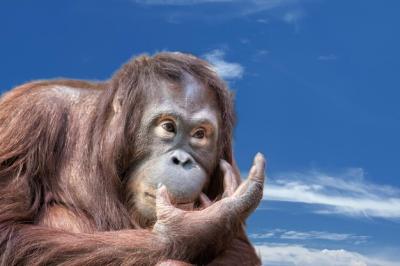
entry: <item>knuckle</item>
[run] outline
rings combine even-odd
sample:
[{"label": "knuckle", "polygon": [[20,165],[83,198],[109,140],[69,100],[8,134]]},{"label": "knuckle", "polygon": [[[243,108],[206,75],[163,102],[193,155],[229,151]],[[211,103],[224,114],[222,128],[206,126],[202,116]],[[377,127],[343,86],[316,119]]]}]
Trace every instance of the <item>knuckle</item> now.
[{"label": "knuckle", "polygon": [[261,181],[259,180],[255,180],[257,181],[252,182],[252,189],[256,191],[261,190],[263,190],[264,185],[264,181],[263,183],[261,179]]},{"label": "knuckle", "polygon": [[241,198],[241,201],[248,205],[251,205],[256,204],[261,200],[263,193],[263,187],[264,187],[262,182],[252,182],[249,187],[249,188],[244,194]]},{"label": "knuckle", "polygon": [[263,172],[259,174],[255,174],[252,179],[254,182],[264,183],[263,182],[265,178],[265,174]]}]

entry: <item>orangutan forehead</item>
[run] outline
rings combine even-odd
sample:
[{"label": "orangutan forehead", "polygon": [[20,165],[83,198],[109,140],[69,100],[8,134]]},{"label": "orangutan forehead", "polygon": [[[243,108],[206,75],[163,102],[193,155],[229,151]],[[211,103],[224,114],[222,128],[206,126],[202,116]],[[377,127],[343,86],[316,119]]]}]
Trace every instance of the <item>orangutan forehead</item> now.
[{"label": "orangutan forehead", "polygon": [[154,96],[162,103],[167,100],[171,101],[185,109],[193,109],[195,110],[207,106],[216,109],[218,108],[216,98],[215,92],[189,74],[184,72],[180,81],[175,81],[175,82],[163,80],[158,84],[157,89]]},{"label": "orangutan forehead", "polygon": [[170,81],[161,81],[158,83],[149,100],[148,108],[145,113],[147,117],[153,119],[154,117],[171,116],[180,118],[198,123],[211,124],[215,129],[219,123],[219,110],[214,92],[209,89],[189,75],[187,73],[179,83],[173,83]]},{"label": "orangutan forehead", "polygon": [[207,89],[208,88],[205,88],[203,84],[199,83],[194,77],[184,72],[182,82],[179,87],[181,87],[181,93],[184,94],[185,98],[190,99],[197,100],[210,95],[206,95]]}]

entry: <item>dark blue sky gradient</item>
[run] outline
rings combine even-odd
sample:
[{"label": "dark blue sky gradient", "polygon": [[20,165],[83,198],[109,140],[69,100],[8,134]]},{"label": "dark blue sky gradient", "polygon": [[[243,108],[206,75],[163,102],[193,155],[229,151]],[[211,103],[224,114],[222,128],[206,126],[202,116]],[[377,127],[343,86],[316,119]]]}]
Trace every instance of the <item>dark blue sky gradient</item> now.
[{"label": "dark blue sky gradient", "polygon": [[[202,56],[216,49],[224,51],[226,61],[238,63],[244,67],[243,78],[229,81],[230,86],[236,93],[236,107],[238,114],[238,124],[235,135],[235,151],[238,164],[243,172],[247,171],[256,152],[261,151],[268,157],[268,175],[291,171],[301,172],[313,169],[329,173],[337,173],[348,168],[362,168],[368,181],[378,185],[385,185],[400,188],[400,51],[400,18],[398,14],[400,2],[395,0],[381,1],[331,1],[327,0],[297,1],[268,10],[252,11],[247,4],[229,5],[222,3],[213,3],[183,6],[138,4],[130,0],[14,1],[8,0],[0,2],[0,92],[29,80],[65,77],[80,79],[102,80],[109,78],[119,66],[133,56],[143,53],[153,53],[164,50],[187,52]],[[398,220],[314,214],[313,207],[281,202],[263,202],[267,210],[260,210],[249,220],[249,232],[258,232],[278,228],[305,231],[315,230],[351,233],[370,236],[372,240],[358,247],[348,243],[316,242],[306,243],[309,247],[326,248],[344,248],[363,253],[384,246],[389,248],[400,247],[400,225]],[[285,22],[282,18],[289,10],[295,10],[301,14],[297,21]],[[245,16],[242,11],[249,11]]]}]

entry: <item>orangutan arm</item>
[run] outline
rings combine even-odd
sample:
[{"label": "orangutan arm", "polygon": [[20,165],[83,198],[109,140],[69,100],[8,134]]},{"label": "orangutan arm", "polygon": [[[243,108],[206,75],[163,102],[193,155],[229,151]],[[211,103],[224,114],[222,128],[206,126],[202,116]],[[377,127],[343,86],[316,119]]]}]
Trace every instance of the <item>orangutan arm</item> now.
[{"label": "orangutan arm", "polygon": [[2,247],[1,265],[113,265],[154,264],[168,254],[169,248],[163,239],[156,234],[148,230],[128,230],[92,233],[71,233],[64,230],[54,229],[43,226],[31,225],[16,225],[8,228],[8,235],[2,234],[1,238],[6,237],[9,239],[7,244]]},{"label": "orangutan arm", "polygon": [[209,264],[210,266],[225,265],[242,265],[246,266],[247,265],[252,266],[261,265],[261,261],[254,248],[249,241],[243,230],[242,229],[242,233],[237,237],[233,239],[233,240],[226,250],[222,253],[214,260]]},{"label": "orangutan arm", "polygon": [[[10,210],[14,215],[17,207],[3,208],[2,219],[0,223],[0,257],[1,265],[142,265],[157,264],[157,262],[170,259],[193,262],[202,261],[209,255],[211,259],[223,251],[233,238],[240,228],[240,221],[245,219],[256,207],[261,199],[264,179],[264,158],[258,156],[246,182],[239,186],[233,194],[200,211],[185,211],[175,208],[171,203],[165,186],[158,189],[156,202],[157,222],[152,230],[126,230],[105,232],[83,233],[74,233],[63,230],[50,228],[45,226],[17,223],[12,223],[7,217]],[[4,204],[6,199],[3,194]]]},{"label": "orangutan arm", "polygon": [[[85,233],[68,231],[64,229],[51,228],[45,225],[16,224],[12,225],[1,224],[0,244],[0,265],[152,265],[170,258],[185,261],[195,261],[199,253],[208,254],[207,249],[217,253],[221,251],[226,238],[231,239],[231,231],[225,220],[218,217],[215,208],[205,211],[188,212],[172,211],[165,209],[161,205],[159,212],[163,212],[159,219],[166,222],[152,230],[144,229]],[[217,235],[217,231],[223,232],[224,237]],[[210,244],[211,243],[218,243],[218,247]],[[235,223],[233,218],[231,223]]]}]

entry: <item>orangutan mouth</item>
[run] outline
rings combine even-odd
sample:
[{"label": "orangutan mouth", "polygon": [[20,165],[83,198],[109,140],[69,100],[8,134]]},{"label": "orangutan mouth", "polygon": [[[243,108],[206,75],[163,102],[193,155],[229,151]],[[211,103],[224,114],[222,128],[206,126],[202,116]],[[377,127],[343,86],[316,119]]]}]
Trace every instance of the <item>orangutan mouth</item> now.
[{"label": "orangutan mouth", "polygon": [[[180,209],[185,210],[192,210],[194,209],[195,201],[183,202],[175,202],[172,198],[172,201],[173,205]],[[157,197],[153,194],[148,192],[144,192],[144,195],[147,197],[151,198],[155,200],[156,198]]]}]

